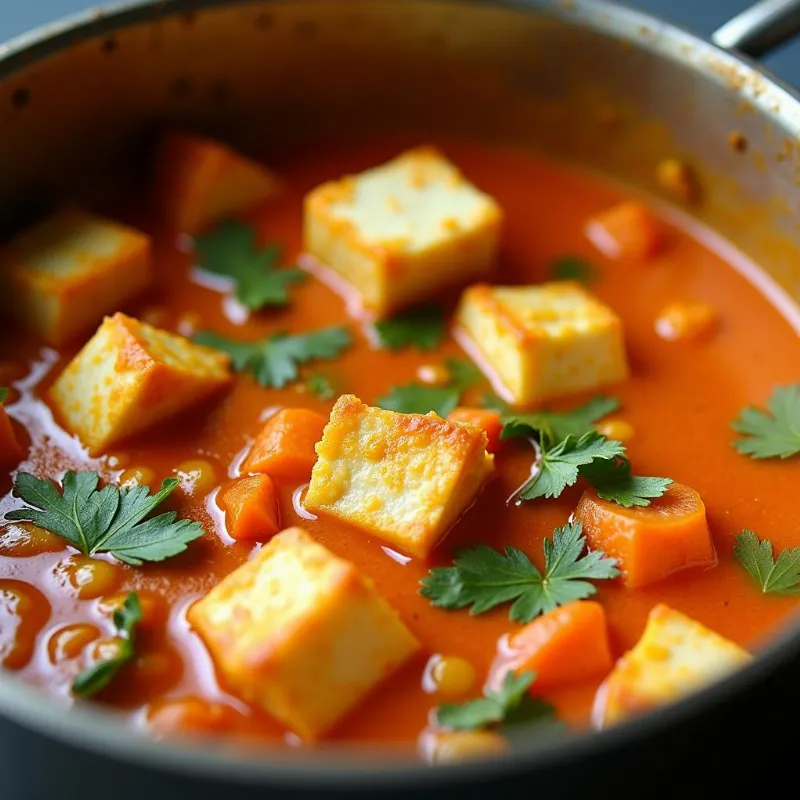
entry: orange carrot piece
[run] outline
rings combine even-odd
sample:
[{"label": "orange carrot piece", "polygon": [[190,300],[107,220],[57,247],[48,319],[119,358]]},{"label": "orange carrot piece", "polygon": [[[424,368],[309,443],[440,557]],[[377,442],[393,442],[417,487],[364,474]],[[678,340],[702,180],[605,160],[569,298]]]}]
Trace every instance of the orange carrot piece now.
[{"label": "orange carrot piece", "polygon": [[323,429],[327,423],[326,417],[310,410],[298,408],[282,410],[269,419],[256,439],[242,467],[244,472],[266,473],[274,477],[301,478],[310,478],[311,471],[316,459],[315,444],[321,440]]},{"label": "orange carrot piece", "polygon": [[609,644],[605,611],[599,603],[591,601],[575,601],[540,616],[502,643],[489,672],[488,686],[499,690],[507,673],[511,670],[519,673],[533,670],[536,674],[535,686],[537,690],[556,688],[589,680],[608,673],[613,665]]},{"label": "orange carrot piece", "polygon": [[11,422],[4,408],[0,404],[0,467],[14,466],[20,462],[24,456],[24,453],[16,438]]},{"label": "orange carrot piece", "polygon": [[591,547],[599,549],[618,560],[624,584],[630,588],[637,588],[663,579],[676,572],[687,568],[712,565],[716,563],[716,555],[706,519],[705,507],[699,494],[688,486],[673,482],[662,497],[653,499],[648,507],[625,508],[615,503],[600,499],[593,488],[584,492],[575,513],[575,519],[583,523],[583,530]]},{"label": "orange carrot piece", "polygon": [[236,540],[266,541],[276,534],[280,529],[279,511],[275,489],[271,479],[265,473],[238,479],[222,493],[221,502],[226,512],[226,524],[229,535]]},{"label": "orange carrot piece", "polygon": [[585,232],[587,237],[602,254],[611,259],[626,260],[642,260],[652,257],[662,248],[664,240],[663,231],[659,222],[643,204],[633,201],[627,201],[612,207],[590,219],[586,226]]},{"label": "orange carrot piece", "polygon": [[500,434],[502,430],[501,418],[500,414],[489,409],[460,407],[453,410],[448,416],[448,421],[468,423],[483,430],[486,434],[488,442],[486,450],[490,453],[496,453],[500,443]]}]

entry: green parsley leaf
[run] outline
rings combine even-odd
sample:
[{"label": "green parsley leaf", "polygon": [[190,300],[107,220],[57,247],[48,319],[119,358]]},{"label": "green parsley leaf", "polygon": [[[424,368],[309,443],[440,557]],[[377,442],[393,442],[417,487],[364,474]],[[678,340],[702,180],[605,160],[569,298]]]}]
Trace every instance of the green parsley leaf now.
[{"label": "green parsley leaf", "polygon": [[380,408],[408,414],[412,413],[423,414],[433,411],[441,417],[446,418],[458,405],[460,397],[460,390],[456,387],[433,387],[412,383],[406,385],[393,387],[388,394],[378,399],[377,404]]},{"label": "green parsley leaf", "polygon": [[114,657],[98,662],[78,675],[72,685],[73,692],[80,697],[87,698],[97,694],[109,684],[122,666],[135,656],[134,643],[135,626],[142,620],[142,610],[137,593],[131,592],[127,596],[121,607],[114,612],[113,620],[117,635],[120,639],[119,648]]},{"label": "green parsley leaf", "polygon": [[302,334],[294,335],[279,333],[254,342],[248,342],[231,339],[209,332],[201,332],[194,337],[196,342],[226,352],[231,358],[234,369],[238,371],[249,371],[260,385],[267,387],[281,388],[298,379],[298,365],[317,359],[331,359],[337,356],[352,343],[351,333],[344,327],[334,326]]},{"label": "green parsley leaf", "polygon": [[451,358],[444,361],[451,375],[451,383],[463,391],[470,388],[480,381],[483,377],[481,371],[476,367],[474,363],[465,359],[455,359]]},{"label": "green parsley leaf", "polygon": [[582,469],[598,460],[612,460],[624,455],[625,449],[620,442],[607,439],[594,431],[590,431],[577,438],[569,435],[548,451],[544,447],[536,470],[525,484],[520,488],[517,502],[543,497],[547,498],[558,497],[569,486],[575,485]]},{"label": "green parsley leaf", "polygon": [[180,484],[177,478],[165,478],[159,492],[152,496],[147,486],[121,487],[110,484],[98,491],[99,474],[90,471],[78,472],[68,471],[64,476],[62,493],[51,480],[37,478],[29,473],[18,473],[13,489],[26,504],[26,508],[8,512],[5,519],[29,521],[59,536],[88,557],[105,551],[129,565],[138,566],[145,561],[160,561],[185,551],[187,544],[203,535],[203,528],[198,522],[176,519],[176,512],[170,511],[154,517],[146,518]]},{"label": "green parsley leaf", "polygon": [[760,587],[763,593],[783,595],[800,595],[800,547],[787,548],[782,551],[776,561],[773,557],[773,545],[768,539],[759,540],[754,532],[746,529],[736,537],[736,542],[733,553],[736,559]]},{"label": "green parsley leaf", "polygon": [[255,233],[252,228],[234,220],[228,220],[219,224],[212,232],[196,236],[194,241],[199,257],[199,265],[207,271],[233,279],[236,284],[235,297],[248,308],[255,311],[267,306],[283,306],[289,302],[289,285],[306,280],[307,274],[296,268],[275,269],[282,253],[281,248],[275,244],[262,249],[258,249]]},{"label": "green parsley leaf", "polygon": [[551,263],[549,268],[550,276],[553,280],[574,281],[586,283],[590,282],[596,278],[596,269],[582,258],[573,256],[564,256],[556,259]]},{"label": "green parsley leaf", "polygon": [[521,414],[507,414],[502,418],[503,428],[500,439],[508,439],[514,437],[533,437],[555,443],[569,436],[579,437],[593,430],[593,425],[601,418],[617,410],[620,406],[619,398],[597,395],[582,405],[566,412],[558,412],[545,410]]},{"label": "green parsley leaf", "polygon": [[484,697],[467,701],[461,704],[443,704],[436,709],[437,722],[442,726],[454,730],[473,730],[480,729],[503,722],[516,724],[528,722],[554,722],[554,708],[541,700],[531,698],[528,691],[535,679],[535,672],[529,671],[517,675],[512,669],[506,675],[499,691],[487,689]]},{"label": "green parsley leaf", "polygon": [[412,346],[419,350],[431,350],[439,346],[444,338],[446,332],[444,311],[438,306],[434,305],[427,305],[412,310],[392,318],[375,323],[374,327],[379,345],[390,350],[397,350]]},{"label": "green parsley leaf", "polygon": [[377,400],[377,406],[402,413],[414,413],[425,414],[432,410],[444,419],[458,406],[463,392],[482,379],[482,374],[472,362],[460,359],[448,359],[446,363],[451,376],[450,382],[445,386],[437,387],[413,383],[392,387],[389,393]]},{"label": "green parsley leaf", "polygon": [[0,404],[4,403],[8,395],[8,389],[5,387],[0,387]]},{"label": "green parsley leaf", "polygon": [[756,459],[780,457],[786,458],[800,453],[800,384],[775,387],[767,402],[767,411],[750,406],[744,409],[739,416],[732,424],[733,429],[749,437],[735,441],[733,446],[741,453]]},{"label": "green parsley leaf", "polygon": [[667,478],[632,476],[630,461],[626,458],[621,458],[615,461],[596,461],[581,468],[580,473],[597,491],[599,497],[627,508],[635,506],[644,507],[650,505],[651,499],[661,497],[673,481]]},{"label": "green parsley leaf", "polygon": [[480,407],[490,410],[495,411],[500,414],[504,414],[508,412],[508,405],[500,398],[492,392],[487,392],[481,399],[479,402]]},{"label": "green parsley leaf", "polygon": [[306,380],[306,389],[320,399],[325,400],[331,399],[337,394],[330,379],[323,375],[318,373],[311,373]]},{"label": "green parsley leaf", "polygon": [[597,590],[590,580],[615,578],[619,573],[615,560],[607,557],[599,550],[582,554],[587,546],[581,523],[577,522],[555,529],[552,539],[544,539],[545,570],[543,575],[522,551],[508,545],[503,553],[483,544],[457,551],[453,567],[432,569],[422,581],[420,593],[436,606],[451,609],[470,607],[470,614],[483,613],[499,605],[513,601],[509,614],[512,620],[525,623],[558,606],[593,595]]}]

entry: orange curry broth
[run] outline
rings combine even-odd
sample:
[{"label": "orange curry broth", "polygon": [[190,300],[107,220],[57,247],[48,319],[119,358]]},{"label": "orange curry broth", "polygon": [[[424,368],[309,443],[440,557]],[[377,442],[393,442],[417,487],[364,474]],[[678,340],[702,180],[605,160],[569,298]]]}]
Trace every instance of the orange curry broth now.
[{"label": "orange curry broth", "polygon": [[[747,267],[736,254],[717,251],[681,226],[666,221],[667,247],[647,263],[614,264],[598,254],[581,233],[587,217],[620,201],[625,194],[607,182],[530,155],[461,141],[439,143],[472,181],[496,198],[507,214],[498,283],[546,281],[548,261],[561,255],[583,256],[599,268],[600,277],[590,288],[623,318],[632,372],[631,380],[605,390],[621,397],[622,409],[613,417],[627,420],[636,431],[628,449],[638,474],[667,476],[698,489],[704,500],[720,564],[708,570],[690,570],[641,590],[627,590],[617,582],[601,582],[597,596],[607,611],[615,657],[636,643],[652,605],[662,601],[750,648],[796,606],[793,599],[762,596],[732,558],[733,536],[747,526],[782,547],[797,544],[795,494],[800,478],[800,462],[755,462],[734,452],[730,424],[745,404],[762,404],[775,385],[796,380],[800,346],[795,330],[746,276]],[[252,547],[228,539],[214,492],[197,497],[178,492],[166,504],[205,524],[207,534],[182,556],[142,568],[121,567],[120,589],[152,590],[162,596],[171,609],[167,625],[143,632],[138,640],[139,660],[123,671],[100,699],[140,719],[148,703],[193,695],[234,706],[232,726],[237,733],[280,739],[286,731],[263,713],[251,709],[221,688],[206,650],[184,621],[185,608],[248,557]],[[294,483],[281,483],[279,489],[283,527],[299,523],[334,552],[348,558],[373,579],[423,645],[424,653],[377,689],[332,732],[333,739],[414,740],[440,699],[423,691],[420,683],[427,654],[458,655],[472,661],[483,681],[499,637],[515,628],[505,606],[480,616],[437,609],[418,594],[418,583],[431,565],[414,560],[403,565],[389,555],[379,540],[332,520],[304,520],[293,510]],[[159,325],[173,331],[186,312],[199,313],[203,328],[250,339],[277,331],[296,332],[347,321],[356,336],[355,345],[337,360],[310,366],[370,404],[393,385],[415,380],[418,367],[463,354],[452,340],[434,352],[372,350],[360,326],[348,318],[344,301],[315,278],[293,289],[291,306],[254,315],[241,327],[225,319],[223,295],[191,280],[192,258],[167,239],[155,236],[157,287],[124,310],[138,317],[159,308]],[[216,467],[220,485],[230,478],[270,408],[301,405],[327,414],[333,401],[320,401],[296,385],[282,390],[264,389],[242,374],[229,392],[114,449],[127,466],[151,467],[159,482],[187,459],[206,459]],[[10,604],[0,605],[0,654],[19,638],[16,658],[5,665],[67,703],[77,662],[50,663],[47,644],[51,632],[69,622],[91,622],[108,636],[112,626],[93,600],[77,600],[58,583],[52,571],[68,550],[15,557],[13,526],[0,543],[0,599],[9,580],[33,583],[41,591],[32,620],[18,627]],[[511,442],[498,455],[495,477],[433,555],[432,565],[449,565],[453,548],[478,541],[520,547],[541,566],[543,538],[568,519],[580,496],[580,488],[569,489],[556,501],[537,500],[517,507],[505,501],[529,474],[531,447]],[[68,467],[89,467],[113,478],[121,471],[83,456],[79,445],[50,422],[44,400],[49,385],[81,343],[56,354],[8,329],[0,341],[0,385],[35,363],[50,362],[41,379],[18,382],[7,403],[23,443],[33,440],[30,457],[20,468],[51,477]],[[320,182],[381,163],[415,142],[383,140],[312,147],[263,159],[287,179],[284,195],[251,215],[265,241],[281,243],[288,263],[300,253],[303,194]],[[709,342],[663,342],[654,332],[654,320],[667,302],[695,298],[711,303],[719,312],[720,328]],[[586,726],[597,682],[546,694],[563,718],[577,726]],[[132,213],[129,220],[152,232],[147,215]],[[3,514],[20,503],[8,494],[0,503]],[[472,391],[474,402],[490,388],[485,383]],[[11,480],[0,477],[0,493],[10,492]],[[570,407],[586,397],[572,397],[561,406]],[[33,393],[17,391],[28,381]]]}]

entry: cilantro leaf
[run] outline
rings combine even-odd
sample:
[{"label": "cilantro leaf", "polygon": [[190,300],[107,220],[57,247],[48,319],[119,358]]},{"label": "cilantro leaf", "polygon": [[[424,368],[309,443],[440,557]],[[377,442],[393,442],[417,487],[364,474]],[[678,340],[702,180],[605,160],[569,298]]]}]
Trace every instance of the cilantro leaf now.
[{"label": "cilantro leaf", "polygon": [[334,397],[336,392],[330,379],[323,375],[318,373],[311,373],[306,380],[306,388],[314,395],[323,400],[328,400]]},{"label": "cilantro leaf", "polygon": [[596,461],[581,468],[580,473],[597,491],[599,497],[627,508],[635,506],[644,507],[650,505],[651,499],[661,497],[673,481],[668,478],[632,476],[630,461],[626,458],[621,458],[615,461]]},{"label": "cilantro leaf", "polygon": [[593,424],[603,417],[617,410],[620,406],[619,398],[597,395],[582,405],[566,412],[558,412],[545,410],[521,414],[507,414],[502,417],[503,428],[500,439],[516,437],[534,437],[556,443],[569,436],[580,436],[593,430]]},{"label": "cilantro leaf", "polygon": [[590,264],[581,258],[573,256],[564,256],[556,259],[551,263],[549,268],[550,276],[553,280],[576,281],[584,283],[588,283],[596,278],[596,269]]},{"label": "cilantro leaf", "polygon": [[554,708],[543,701],[531,698],[528,692],[535,679],[535,672],[529,671],[518,675],[511,669],[504,677],[503,683],[499,691],[486,688],[484,697],[467,701],[460,704],[443,704],[436,709],[436,717],[439,725],[454,730],[476,730],[504,722],[516,724],[528,722],[552,722],[554,718]]},{"label": "cilantro leaf", "polygon": [[5,387],[0,387],[0,404],[4,403],[8,395],[8,389]]},{"label": "cilantro leaf", "polygon": [[135,625],[142,620],[142,611],[138,595],[134,592],[130,592],[127,596],[120,608],[113,613],[113,621],[119,640],[119,646],[114,656],[97,663],[80,673],[73,682],[72,689],[76,695],[86,698],[90,697],[98,693],[108,685],[122,666],[135,656],[134,643]]},{"label": "cilantro leaf", "polygon": [[64,475],[62,493],[51,480],[37,478],[29,473],[18,473],[13,488],[27,507],[9,512],[5,519],[29,521],[61,537],[85,555],[91,556],[105,551],[127,564],[138,566],[145,561],[160,561],[185,551],[187,544],[203,535],[203,529],[198,522],[176,519],[176,512],[171,511],[145,519],[180,483],[176,478],[165,478],[158,493],[151,495],[147,486],[119,487],[110,484],[98,491],[99,474],[87,471],[77,472],[69,471]]},{"label": "cilantro leaf", "polygon": [[786,458],[800,453],[800,384],[775,387],[767,402],[767,411],[750,406],[744,409],[732,424],[733,429],[749,437],[737,440],[734,445],[738,452],[758,459],[779,457]]},{"label": "cilantro leaf", "polygon": [[526,483],[520,488],[517,502],[543,497],[547,498],[558,497],[569,486],[575,485],[582,469],[598,460],[612,460],[623,455],[626,449],[620,442],[608,439],[593,431],[589,431],[577,439],[569,435],[550,450],[543,449],[537,468]]},{"label": "cilantro leaf", "polygon": [[226,352],[231,358],[234,369],[238,371],[249,371],[260,385],[267,387],[281,388],[298,379],[298,365],[317,359],[330,359],[337,356],[352,343],[351,333],[345,327],[334,326],[302,334],[294,335],[279,333],[254,342],[248,342],[231,339],[209,332],[201,332],[194,337],[196,342]]},{"label": "cilantro leaf", "polygon": [[380,408],[406,413],[426,414],[432,410],[441,417],[446,418],[458,405],[461,393],[457,387],[435,387],[412,383],[406,385],[393,387],[388,394],[378,399],[377,404]]},{"label": "cilantro leaf", "polygon": [[445,386],[436,387],[414,383],[392,387],[389,393],[377,400],[377,406],[402,413],[414,413],[425,414],[432,410],[444,419],[458,406],[463,392],[481,379],[483,375],[472,362],[459,359],[448,359],[446,363],[451,376],[450,382]]},{"label": "cilantro leaf", "polygon": [[289,285],[306,280],[306,273],[298,269],[275,269],[281,254],[281,248],[275,244],[262,249],[258,249],[255,233],[252,228],[234,220],[228,220],[221,223],[210,233],[196,236],[194,242],[199,258],[199,265],[207,271],[233,279],[236,284],[235,294],[238,300],[248,308],[255,311],[267,306],[283,306],[289,302]]},{"label": "cilantro leaf", "polygon": [[444,338],[446,330],[444,313],[440,307],[435,305],[425,305],[389,319],[377,322],[373,326],[377,335],[377,339],[380,346],[391,350],[397,350],[407,347],[414,347],[419,350],[431,350],[439,346]]},{"label": "cilantro leaf", "polygon": [[497,412],[502,415],[508,412],[508,405],[500,398],[492,392],[488,392],[480,399],[479,403],[480,407]]},{"label": "cilantro leaf", "polygon": [[463,391],[473,386],[481,380],[483,376],[481,371],[476,367],[474,363],[465,359],[457,359],[451,358],[444,361],[451,375],[451,383]]},{"label": "cilantro leaf", "polygon": [[742,566],[756,582],[763,593],[783,595],[800,595],[800,547],[787,548],[782,551],[776,561],[773,557],[773,545],[768,539],[759,540],[754,532],[746,529],[736,537],[734,556]]},{"label": "cilantro leaf", "polygon": [[600,551],[592,551],[583,555],[586,545],[581,522],[576,522],[554,530],[552,539],[544,539],[545,570],[543,574],[522,551],[508,545],[502,553],[484,544],[457,551],[453,567],[432,569],[421,582],[420,593],[435,605],[449,609],[471,608],[471,614],[483,613],[501,604],[514,601],[508,614],[512,620],[525,623],[558,606],[593,595],[597,590],[590,580],[615,578],[619,573],[615,560],[607,557]]}]

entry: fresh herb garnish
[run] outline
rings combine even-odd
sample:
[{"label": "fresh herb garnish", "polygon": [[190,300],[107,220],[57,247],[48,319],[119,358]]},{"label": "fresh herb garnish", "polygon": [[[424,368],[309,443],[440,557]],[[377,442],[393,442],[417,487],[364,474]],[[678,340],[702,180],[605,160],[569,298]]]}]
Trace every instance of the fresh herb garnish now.
[{"label": "fresh herb garnish", "polygon": [[555,443],[571,436],[579,437],[593,430],[593,425],[601,418],[617,410],[620,406],[619,398],[599,395],[594,397],[584,404],[566,412],[560,412],[543,410],[535,412],[518,414],[505,414],[502,419],[503,427],[500,439],[507,439],[515,437],[533,437]]},{"label": "fresh herb garnish", "polygon": [[748,436],[733,443],[739,453],[758,459],[779,457],[786,458],[800,453],[800,384],[775,387],[767,402],[767,411],[752,406],[745,408],[732,424],[733,429]]},{"label": "fresh herb garnish", "polygon": [[564,256],[558,258],[551,262],[549,270],[551,279],[568,281],[569,280],[587,283],[595,279],[596,275],[596,271],[594,267],[580,257],[570,256]]},{"label": "fresh herb garnish", "polygon": [[323,375],[318,373],[311,373],[306,379],[306,389],[320,399],[325,400],[331,399],[335,396],[336,392],[330,379]]},{"label": "fresh herb garnish", "polygon": [[774,560],[772,543],[768,539],[759,540],[754,532],[746,529],[737,535],[733,553],[737,560],[759,586],[763,593],[783,595],[793,595],[800,594],[800,547],[786,548]]},{"label": "fresh herb garnish", "polygon": [[95,664],[78,675],[72,685],[72,691],[80,697],[87,698],[96,694],[106,687],[115,676],[120,668],[135,656],[134,641],[135,625],[142,620],[142,612],[137,593],[130,592],[120,607],[113,612],[113,621],[119,641],[118,648],[112,657]]},{"label": "fresh herb garnish", "polygon": [[624,454],[625,448],[620,442],[608,439],[591,430],[578,438],[569,435],[549,450],[542,444],[540,458],[533,474],[520,489],[517,495],[518,502],[542,497],[549,498],[559,497],[566,488],[576,483],[582,469],[598,461],[612,462]]},{"label": "fresh herb garnish", "polygon": [[212,232],[196,236],[194,240],[199,259],[199,265],[204,269],[215,274],[231,278],[236,282],[235,297],[250,310],[258,310],[266,306],[285,306],[289,301],[289,285],[305,280],[307,274],[296,268],[277,268],[282,249],[277,245],[258,248],[254,229],[240,222],[229,220],[221,223]]},{"label": "fresh herb garnish", "polygon": [[508,410],[508,405],[500,398],[492,392],[488,392],[480,399],[479,403],[480,407],[490,410],[495,411],[500,414],[505,414]]},{"label": "fresh herb garnish", "polygon": [[249,371],[260,385],[267,387],[281,388],[298,379],[298,365],[317,359],[330,359],[336,357],[351,344],[352,338],[350,333],[345,327],[336,326],[296,335],[279,333],[254,342],[247,342],[228,338],[209,332],[202,332],[195,336],[195,342],[224,351],[230,356],[234,369],[238,371]]},{"label": "fresh herb garnish", "polygon": [[483,613],[499,605],[514,601],[508,614],[512,620],[525,623],[558,606],[593,595],[597,590],[590,580],[615,578],[619,573],[615,560],[607,557],[600,551],[592,551],[583,555],[586,545],[581,522],[576,522],[554,530],[552,539],[544,539],[545,570],[543,574],[521,550],[508,546],[504,554],[484,544],[456,551],[453,567],[432,569],[427,577],[422,580],[420,593],[437,606],[449,609],[459,609],[471,606],[470,614]]},{"label": "fresh herb garnish", "polygon": [[0,387],[0,404],[3,404],[7,398],[8,394],[8,389],[5,387]]},{"label": "fresh herb garnish", "polygon": [[444,311],[437,305],[427,305],[409,311],[389,319],[377,322],[373,326],[377,335],[378,344],[382,347],[392,350],[396,350],[408,347],[414,347],[419,350],[429,350],[434,349],[441,344],[446,332]]},{"label": "fresh herb garnish", "polygon": [[424,385],[416,383],[393,387],[388,394],[378,399],[377,406],[402,413],[414,413],[425,414],[432,411],[445,418],[458,406],[463,392],[481,379],[481,373],[471,362],[450,358],[446,363],[452,379],[446,386],[438,387]]},{"label": "fresh herb garnish", "polygon": [[555,722],[555,716],[553,707],[541,700],[532,698],[528,692],[535,679],[535,672],[529,671],[516,675],[513,670],[505,674],[501,688],[497,691],[486,689],[483,698],[473,699],[460,704],[443,704],[436,709],[437,722],[443,727],[460,731],[481,729],[502,723]]},{"label": "fresh herb garnish", "polygon": [[580,468],[580,473],[596,490],[599,497],[627,508],[635,506],[644,507],[650,505],[651,500],[663,496],[667,489],[674,481],[668,478],[636,476],[632,474],[630,462],[625,457],[613,461],[597,461]]},{"label": "fresh herb garnish", "polygon": [[7,520],[29,521],[59,536],[88,557],[105,552],[130,565],[139,566],[145,561],[161,561],[185,551],[187,544],[203,535],[203,527],[197,522],[177,518],[174,510],[145,519],[180,484],[177,478],[165,478],[159,492],[152,496],[147,486],[120,487],[110,484],[98,491],[99,474],[87,471],[77,472],[68,471],[64,476],[62,493],[51,480],[37,478],[29,473],[18,473],[13,488],[28,507],[6,513]]}]

